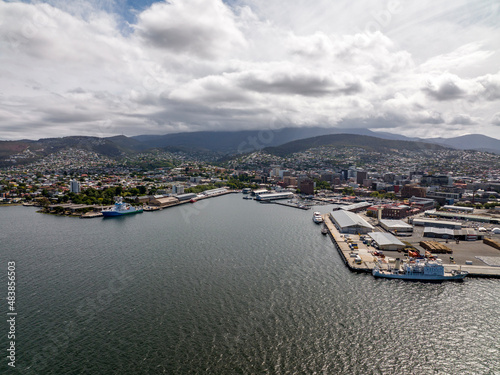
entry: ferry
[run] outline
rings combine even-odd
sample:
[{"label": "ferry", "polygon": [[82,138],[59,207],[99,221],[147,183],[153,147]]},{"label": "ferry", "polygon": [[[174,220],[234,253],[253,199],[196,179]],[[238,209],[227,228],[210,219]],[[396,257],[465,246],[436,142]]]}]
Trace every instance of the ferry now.
[{"label": "ferry", "polygon": [[122,197],[118,197],[115,201],[115,205],[111,208],[102,210],[101,213],[102,213],[104,217],[110,217],[121,216],[129,214],[142,213],[144,209],[140,208],[136,208],[127,203],[124,203]]},{"label": "ferry", "polygon": [[396,265],[393,269],[382,270],[378,264],[373,270],[372,273],[374,277],[419,281],[439,282],[449,280],[461,281],[468,275],[468,271],[457,270],[453,270],[450,272],[445,272],[444,267],[440,260],[417,260],[413,262],[405,263],[401,269],[400,265],[398,258]]},{"label": "ferry", "polygon": [[313,221],[318,224],[323,222],[323,219],[320,212],[314,212],[313,215]]}]

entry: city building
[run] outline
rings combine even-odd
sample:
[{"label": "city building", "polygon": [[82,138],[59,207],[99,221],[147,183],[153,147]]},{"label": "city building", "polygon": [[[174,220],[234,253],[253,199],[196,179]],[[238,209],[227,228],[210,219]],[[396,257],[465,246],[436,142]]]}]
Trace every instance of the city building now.
[{"label": "city building", "polygon": [[75,180],[71,180],[70,183],[70,192],[77,194],[79,194],[81,191],[81,186],[79,181]]},{"label": "city building", "polygon": [[417,197],[421,198],[425,198],[426,196],[426,188],[417,186],[412,184],[408,185],[404,185],[401,189],[401,197],[404,198]]},{"label": "city building", "polygon": [[356,183],[360,185],[363,185],[364,180],[368,179],[367,178],[367,172],[365,171],[357,171],[356,176]]},{"label": "city building", "polygon": [[300,193],[308,195],[313,195],[314,193],[314,189],[315,185],[314,181],[313,181],[309,179],[304,179],[306,180],[300,180],[298,183],[298,188],[300,191]]},{"label": "city building", "polygon": [[173,185],[172,189],[172,193],[175,194],[184,194],[184,186],[182,185]]}]

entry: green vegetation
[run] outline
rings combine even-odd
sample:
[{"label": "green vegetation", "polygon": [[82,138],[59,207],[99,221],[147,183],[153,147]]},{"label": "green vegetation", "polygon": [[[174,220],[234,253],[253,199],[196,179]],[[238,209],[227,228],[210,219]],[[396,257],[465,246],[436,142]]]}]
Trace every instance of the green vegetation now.
[{"label": "green vegetation", "polygon": [[86,189],[79,194],[69,193],[58,200],[59,203],[66,202],[70,201],[76,204],[84,204],[91,205],[95,204],[100,205],[109,205],[114,204],[114,197],[124,195],[123,189],[120,185],[116,187],[112,187],[102,190],[97,190],[93,188]]}]

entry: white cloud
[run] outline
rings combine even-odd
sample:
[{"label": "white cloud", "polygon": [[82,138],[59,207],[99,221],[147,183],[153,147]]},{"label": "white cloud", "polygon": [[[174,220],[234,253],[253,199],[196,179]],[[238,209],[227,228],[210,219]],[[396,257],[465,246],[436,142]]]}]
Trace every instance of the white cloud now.
[{"label": "white cloud", "polygon": [[97,135],[157,133],[215,129],[244,129],[266,127],[278,118],[283,126],[323,125],[328,126],[363,126],[425,136],[421,131],[439,135],[459,135],[465,127],[473,125],[475,131],[494,136],[500,93],[499,50],[498,23],[492,21],[489,4],[463,0],[452,3],[377,3],[364,0],[358,2],[319,0],[313,3],[302,0],[284,3],[271,0],[240,0],[229,5],[219,0],[174,0],[156,3],[137,13],[136,19],[125,32],[124,21],[116,11],[119,3],[94,1],[70,2],[53,0],[49,3],[0,3],[0,138],[30,138],[76,134]]},{"label": "white cloud", "polygon": [[135,26],[136,32],[141,41],[153,47],[169,51],[173,53],[184,53],[201,58],[221,58],[227,55],[232,49],[244,46],[245,40],[235,21],[235,15],[221,1],[213,0],[172,0],[167,3],[157,3],[153,5],[138,16],[138,22]]}]

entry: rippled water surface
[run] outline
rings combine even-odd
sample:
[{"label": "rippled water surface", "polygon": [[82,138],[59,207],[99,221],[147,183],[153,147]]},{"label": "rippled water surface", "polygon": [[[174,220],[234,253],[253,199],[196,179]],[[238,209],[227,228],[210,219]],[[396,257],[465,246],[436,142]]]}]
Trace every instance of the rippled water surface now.
[{"label": "rippled water surface", "polygon": [[[84,220],[38,214],[32,207],[0,208],[1,284],[6,285],[6,261],[15,260],[17,265],[17,369],[20,374],[385,374],[500,374],[500,281],[487,279],[469,279],[462,283],[427,284],[375,279],[369,275],[349,273],[330,241],[311,220],[312,212],[243,200],[236,194],[156,212],[146,213],[124,218]],[[2,348],[7,348],[6,334],[1,334]],[[0,365],[1,374],[7,368],[5,358]],[[325,213],[329,207],[318,207]]]}]

